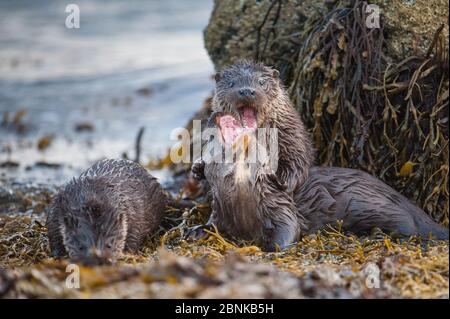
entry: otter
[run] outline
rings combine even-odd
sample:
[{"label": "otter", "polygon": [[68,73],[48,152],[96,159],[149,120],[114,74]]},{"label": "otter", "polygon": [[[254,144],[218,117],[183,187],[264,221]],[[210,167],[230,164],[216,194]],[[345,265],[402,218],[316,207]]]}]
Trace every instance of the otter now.
[{"label": "otter", "polygon": [[[285,247],[297,239],[302,231],[306,231],[306,225],[303,216],[299,214],[291,193],[287,189],[287,184],[281,181],[273,171],[267,154],[258,154],[258,161],[248,161],[248,150],[251,139],[256,139],[256,135],[251,134],[245,135],[247,143],[237,144],[240,136],[239,131],[255,132],[247,126],[248,122],[244,120],[242,126],[231,114],[215,112],[212,116],[218,124],[220,134],[218,134],[218,144],[222,151],[216,154],[209,151],[216,150],[216,145],[210,148],[212,141],[205,147],[201,163],[195,164],[193,168],[197,175],[203,175],[209,183],[213,211],[206,226],[195,227],[189,231],[188,236],[193,239],[204,235],[203,229],[215,224],[221,232],[233,237],[257,242],[264,250],[271,251]],[[233,155],[233,162],[225,162],[222,155],[228,151]]]},{"label": "otter", "polygon": [[[246,60],[242,60],[216,74],[216,88],[212,103],[212,114],[208,124],[219,129],[220,144],[223,150],[230,149],[243,133],[260,133],[262,128],[268,130],[273,129],[277,130],[278,149],[277,170],[272,173],[267,162],[249,163],[245,162],[226,164],[214,160],[210,163],[206,163],[203,158],[196,161],[191,168],[195,179],[205,178],[211,188],[212,206],[213,211],[206,227],[214,223],[221,232],[239,238],[256,241],[266,250],[274,250],[278,247],[283,248],[299,238],[301,232],[306,229],[303,216],[298,213],[293,195],[305,181],[308,176],[309,169],[313,162],[314,152],[310,138],[298,114],[293,107],[279,79],[279,72],[260,63],[254,63]],[[188,238],[198,238],[204,235],[203,225],[192,229],[188,234]]]},{"label": "otter", "polygon": [[54,196],[50,212],[47,220],[48,234],[51,252],[54,257],[61,257],[68,254],[71,259],[88,262],[95,261],[107,262],[115,260],[124,252],[137,253],[140,246],[146,236],[157,229],[161,222],[167,199],[165,194],[156,179],[152,176],[140,165],[132,161],[119,159],[107,159],[97,162],[79,176],[71,181]]},{"label": "otter", "polygon": [[449,229],[437,223],[421,209],[394,189],[368,173],[355,169],[331,167],[311,167],[308,179],[294,196],[297,208],[309,223],[307,233],[314,233],[328,225],[335,225],[337,220],[343,221],[342,228],[356,234],[369,234],[375,227],[394,237],[418,235],[425,238],[431,235],[436,239],[444,240],[449,238]]},{"label": "otter", "polygon": [[244,126],[254,130],[261,128],[278,130],[278,168],[275,175],[285,184],[287,192],[292,193],[307,179],[309,169],[313,163],[315,155],[313,146],[308,133],[281,83],[278,70],[268,67],[261,63],[256,63],[245,60],[241,60],[217,73],[215,77],[216,87],[212,102],[213,115],[219,112],[228,113]]},{"label": "otter", "polygon": [[272,251],[278,247],[282,249],[299,239],[304,234],[316,231],[338,220],[344,220],[344,229],[359,235],[377,226],[387,231],[407,235],[427,235],[431,233],[440,238],[448,238],[448,230],[434,222],[428,215],[390,187],[373,177],[360,171],[350,169],[313,167],[314,151],[310,137],[282,85],[277,71],[260,63],[242,60],[216,74],[216,86],[209,125],[219,129],[218,139],[223,150],[232,147],[235,159],[239,157],[239,149],[233,148],[237,140],[249,132],[258,134],[261,128],[274,128],[278,130],[278,167],[272,172],[265,161],[253,163],[238,162],[230,163],[200,159],[192,165],[193,177],[199,180],[205,179],[209,185],[212,201],[212,213],[207,224],[194,227],[187,234],[187,239],[197,239],[205,235],[203,229],[214,223],[221,232],[238,238],[256,241],[265,250]]}]

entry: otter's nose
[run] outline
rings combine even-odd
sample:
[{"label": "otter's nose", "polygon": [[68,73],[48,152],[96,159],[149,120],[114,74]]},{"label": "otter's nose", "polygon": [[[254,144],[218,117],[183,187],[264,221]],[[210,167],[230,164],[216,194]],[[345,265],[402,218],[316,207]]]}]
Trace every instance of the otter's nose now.
[{"label": "otter's nose", "polygon": [[255,93],[255,90],[250,88],[244,88],[239,90],[239,95],[242,97],[253,97]]}]

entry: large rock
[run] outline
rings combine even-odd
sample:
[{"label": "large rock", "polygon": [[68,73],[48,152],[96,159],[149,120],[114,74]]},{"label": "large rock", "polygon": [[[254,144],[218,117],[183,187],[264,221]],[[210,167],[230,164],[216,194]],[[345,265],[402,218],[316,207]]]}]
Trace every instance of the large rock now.
[{"label": "large rock", "polygon": [[381,15],[384,19],[387,51],[388,56],[394,57],[398,59],[414,54],[424,54],[428,49],[436,31],[441,25],[444,25],[443,33],[447,41],[448,47],[449,27],[448,23],[449,13],[449,6],[447,0],[381,0],[369,1],[380,6]]},{"label": "large rock", "polygon": [[[352,1],[282,0],[215,0],[214,8],[209,23],[204,32],[205,44],[211,58],[218,69],[241,58],[263,59],[268,63],[275,65],[280,65],[280,59],[284,53],[294,52],[296,47],[303,42],[310,33],[311,22],[316,20],[329,12],[339,1],[343,7],[351,5]],[[384,22],[387,55],[398,58],[408,55],[414,51],[425,53],[428,48],[436,30],[443,24],[445,37],[449,37],[448,18],[449,8],[447,0],[373,0],[369,3],[379,5],[381,18]]]}]

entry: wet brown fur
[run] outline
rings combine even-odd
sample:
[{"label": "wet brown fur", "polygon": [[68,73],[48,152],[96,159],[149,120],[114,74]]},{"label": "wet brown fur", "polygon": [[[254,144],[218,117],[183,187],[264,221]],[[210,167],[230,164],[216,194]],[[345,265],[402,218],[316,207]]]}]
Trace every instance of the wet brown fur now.
[{"label": "wet brown fur", "polygon": [[386,233],[392,236],[402,236],[419,235],[426,238],[431,235],[437,239],[448,239],[449,233],[448,228],[442,226],[433,221],[431,217],[405,197],[383,182],[367,173],[354,169],[330,167],[312,167],[310,171],[309,178],[295,195],[295,201],[298,208],[308,221],[308,232],[312,233],[324,228],[329,224],[335,225],[337,220],[343,221],[343,228],[357,234],[369,234],[375,227],[381,229]]},{"label": "wet brown fur", "polygon": [[[237,88],[249,86],[256,90],[256,98],[248,102],[257,110],[257,118],[258,128],[278,128],[279,156],[277,175],[286,184],[288,192],[292,192],[307,179],[309,167],[313,164],[314,154],[314,149],[309,135],[283,87],[278,75],[278,71],[264,65],[246,60],[242,60],[225,69],[216,76],[216,91],[213,98],[212,105],[213,112],[231,113],[239,116],[236,111],[237,100],[233,91]],[[257,82],[259,78],[265,79],[266,83],[262,86]],[[229,81],[234,81],[234,90],[229,89]]]},{"label": "wet brown fur", "polygon": [[166,201],[166,197],[156,179],[149,174],[143,167],[134,162],[126,160],[103,160],[98,162],[75,179],[70,182],[55,196],[47,222],[50,246],[53,256],[60,257],[68,254],[71,258],[80,259],[97,256],[108,258],[118,257],[124,251],[136,253],[145,237],[158,228],[161,222]]},{"label": "wet brown fur", "polygon": [[[319,230],[342,219],[344,229],[359,234],[370,232],[372,228],[378,227],[392,234],[428,236],[431,232],[437,238],[448,239],[448,229],[437,224],[427,215],[403,196],[379,180],[362,171],[339,168],[311,168],[314,155],[312,144],[304,126],[277,77],[277,72],[261,64],[245,61],[241,61],[221,71],[217,77],[216,93],[213,99],[213,116],[218,113],[230,113],[238,117],[237,106],[241,102],[233,96],[232,88],[249,86],[255,88],[254,106],[257,110],[258,128],[278,128],[279,156],[278,169],[270,174],[262,163],[254,164],[237,163],[233,164],[207,163],[198,160],[192,167],[194,175],[200,178],[205,177],[211,188],[213,210],[208,225],[214,223],[220,231],[238,238],[257,241],[266,250],[274,250],[277,246],[283,248],[300,238],[302,234]],[[262,75],[269,78],[267,88],[260,88],[255,81]],[[192,231],[194,238],[201,233],[201,226]],[[237,81],[230,89],[230,81]],[[236,179],[236,175],[242,175],[245,177]]]},{"label": "wet brown fur", "polygon": [[[299,238],[301,232],[306,229],[305,220],[296,208],[293,195],[307,178],[309,169],[313,161],[314,154],[312,145],[308,134],[284,90],[278,76],[278,71],[260,64],[243,60],[219,73],[216,77],[217,86],[213,101],[213,117],[218,113],[229,113],[239,118],[237,107],[243,100],[236,97],[236,90],[249,87],[255,90],[254,98],[243,101],[256,109],[258,128],[278,128],[278,170],[268,174],[267,164],[243,163],[230,164],[197,162],[193,167],[193,172],[206,177],[211,187],[212,203],[213,211],[208,224],[214,223],[220,231],[239,238],[257,241],[266,250],[274,250],[278,247],[283,248]],[[235,81],[234,85],[230,89],[230,81]],[[257,81],[264,79],[263,85]]]}]

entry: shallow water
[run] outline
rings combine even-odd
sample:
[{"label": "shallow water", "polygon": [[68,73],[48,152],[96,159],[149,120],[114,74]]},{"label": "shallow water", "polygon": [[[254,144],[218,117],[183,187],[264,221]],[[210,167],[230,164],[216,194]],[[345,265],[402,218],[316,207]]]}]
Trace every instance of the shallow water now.
[{"label": "shallow water", "polygon": [[[80,29],[67,29],[64,24],[66,18],[65,3],[60,1],[17,1],[0,1],[0,114],[8,114],[7,121],[0,126],[0,161],[5,167],[0,168],[0,176],[25,181],[60,183],[77,174],[96,160],[106,157],[119,157],[125,154],[134,159],[134,143],[140,127],[145,127],[142,143],[141,163],[162,156],[174,142],[169,139],[173,129],[184,125],[214,88],[210,77],[213,72],[213,67],[203,46],[202,30],[206,26],[212,7],[212,1],[206,0],[174,1],[76,1],[80,8]],[[46,136],[52,137],[48,147],[39,151],[37,142]],[[12,119],[19,110],[26,110],[25,115],[13,125]],[[37,167],[38,162],[60,165],[56,168]],[[163,172],[153,172],[165,182],[169,177]],[[19,167],[12,167],[5,162],[15,162]],[[86,129],[77,132],[76,126]]]}]

